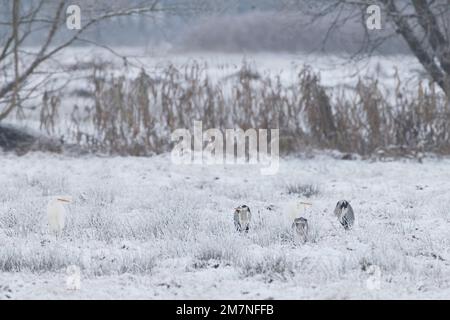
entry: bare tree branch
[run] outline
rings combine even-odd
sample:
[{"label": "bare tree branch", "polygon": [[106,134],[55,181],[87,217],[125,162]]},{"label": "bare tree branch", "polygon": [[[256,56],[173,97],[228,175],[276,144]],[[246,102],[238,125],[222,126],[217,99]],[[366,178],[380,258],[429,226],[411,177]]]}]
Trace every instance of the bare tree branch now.
[{"label": "bare tree branch", "polygon": [[[6,118],[17,105],[17,95],[21,86],[30,76],[34,74],[39,66],[44,62],[51,58],[59,52],[68,47],[78,40],[85,41],[84,39],[80,39],[81,35],[92,26],[102,21],[115,17],[137,15],[152,12],[171,10],[168,8],[158,8],[159,1],[155,0],[144,6],[139,6],[121,9],[113,9],[105,13],[92,17],[84,23],[80,30],[78,30],[70,37],[59,44],[55,44],[55,37],[58,31],[64,23],[64,9],[66,5],[66,0],[60,0],[56,7],[54,15],[52,19],[47,19],[37,18],[37,13],[43,9],[42,0],[34,10],[32,10],[24,16],[19,18],[18,11],[19,0],[14,0],[14,9],[17,14],[11,21],[12,35],[8,38],[0,55],[0,62],[4,71],[9,63],[6,59],[9,54],[11,54],[10,47],[14,44],[13,52],[15,73],[13,79],[0,87],[0,99],[4,100],[7,95],[13,94],[12,102],[4,111],[0,111],[0,121]],[[44,20],[51,23],[44,41],[38,52],[31,54],[34,58],[20,72],[19,63],[19,46],[25,38],[32,31],[32,26]],[[23,36],[19,38],[18,32],[20,24],[28,26]]]}]

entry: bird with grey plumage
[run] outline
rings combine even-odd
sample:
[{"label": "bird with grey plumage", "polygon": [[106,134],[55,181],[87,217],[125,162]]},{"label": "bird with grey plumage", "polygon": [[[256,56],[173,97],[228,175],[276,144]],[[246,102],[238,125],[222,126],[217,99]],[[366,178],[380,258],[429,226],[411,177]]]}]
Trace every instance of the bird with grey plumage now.
[{"label": "bird with grey plumage", "polygon": [[248,232],[251,220],[251,213],[250,208],[246,205],[242,205],[236,208],[235,207],[234,216],[234,222],[236,230],[240,232],[244,232],[242,231]]},{"label": "bird with grey plumage", "polygon": [[339,221],[344,228],[346,230],[347,230],[351,229],[354,223],[355,218],[354,216],[354,212],[349,202],[345,200],[340,200],[337,204],[335,208],[334,213],[338,218]]},{"label": "bird with grey plumage", "polygon": [[301,243],[303,244],[307,242],[308,238],[309,227],[308,226],[308,222],[306,218],[301,217],[299,218],[295,218],[293,224],[292,223],[292,228],[294,235],[294,241],[297,243]]}]

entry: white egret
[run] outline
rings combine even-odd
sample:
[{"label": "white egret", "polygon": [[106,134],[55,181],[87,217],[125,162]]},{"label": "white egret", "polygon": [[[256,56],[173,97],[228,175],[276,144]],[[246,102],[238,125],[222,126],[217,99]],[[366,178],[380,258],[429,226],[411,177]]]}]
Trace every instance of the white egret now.
[{"label": "white egret", "polygon": [[292,201],[286,204],[284,211],[284,215],[289,221],[293,221],[295,219],[299,217],[299,213],[302,209],[303,207],[303,213],[306,213],[306,207],[311,206],[312,206],[312,203],[305,202],[301,201]]},{"label": "white egret", "polygon": [[56,234],[57,237],[60,236],[65,226],[65,221],[66,211],[64,205],[71,202],[73,198],[66,196],[58,196],[50,200],[47,207],[47,215],[49,228],[51,232]]}]

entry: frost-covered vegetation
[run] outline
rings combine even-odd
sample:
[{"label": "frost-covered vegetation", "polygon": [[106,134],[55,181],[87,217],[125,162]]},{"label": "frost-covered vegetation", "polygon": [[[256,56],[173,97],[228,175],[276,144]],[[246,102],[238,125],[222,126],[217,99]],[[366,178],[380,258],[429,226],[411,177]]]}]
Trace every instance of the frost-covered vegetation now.
[{"label": "frost-covered vegetation", "polygon": [[[78,48],[80,58],[62,57],[66,62],[61,70],[70,70],[70,77],[63,71],[56,82],[68,84],[54,93],[52,86],[43,87],[33,100],[29,102],[23,114],[11,117],[4,122],[26,125],[63,142],[78,153],[87,153],[145,156],[171,151],[170,134],[177,128],[192,128],[193,120],[201,120],[205,128],[280,128],[280,150],[284,154],[301,151],[307,148],[326,148],[378,158],[405,156],[420,159],[428,152],[446,154],[450,153],[448,120],[449,104],[442,92],[427,80],[420,68],[410,56],[376,57],[355,65],[362,70],[356,77],[337,55],[332,58],[288,55],[277,57],[273,55],[257,55],[245,58],[234,56],[181,58],[175,55],[165,58],[156,56],[125,63],[116,57],[104,55]],[[132,56],[132,52],[124,50],[124,54]],[[49,144],[41,144],[47,151]]]},{"label": "frost-covered vegetation", "polygon": [[[356,78],[346,86],[334,86],[327,73],[324,81],[319,70],[325,66],[303,65],[291,68],[289,80],[281,71],[259,69],[255,61],[243,61],[233,67],[222,65],[219,73],[205,61],[189,61],[183,65],[170,63],[160,67],[143,68],[138,72],[130,75],[124,70],[100,61],[90,61],[73,67],[85,76],[85,80],[64,94],[74,95],[78,101],[70,105],[71,98],[62,102],[61,97],[43,93],[39,121],[41,130],[53,135],[58,128],[67,143],[74,143],[87,151],[127,155],[147,155],[171,151],[170,133],[179,128],[191,128],[194,120],[201,120],[206,128],[276,128],[281,130],[280,146],[283,153],[298,152],[308,146],[316,148],[329,148],[365,156],[372,155],[405,156],[421,158],[424,152],[446,154],[450,152],[448,119],[450,106],[444,95],[424,77],[416,78],[413,86],[406,84],[406,75],[399,75],[398,68],[394,66],[388,73],[378,64],[378,72],[369,76]],[[66,114],[62,121],[59,117],[62,107]],[[332,88],[326,85],[331,82]]]},{"label": "frost-covered vegetation", "polygon": [[[17,298],[287,298],[448,298],[450,273],[449,200],[446,190],[449,179],[449,161],[426,158],[422,164],[415,161],[377,162],[336,160],[336,156],[309,155],[313,158],[288,158],[282,161],[279,174],[275,176],[261,176],[258,169],[250,166],[206,167],[172,165],[167,155],[144,158],[99,158],[90,156],[78,158],[35,153],[20,157],[5,155],[0,159],[2,188],[0,196],[0,284],[12,290],[8,295]],[[68,206],[68,223],[62,237],[58,240],[47,231],[45,210],[49,195],[71,194],[75,201]],[[306,198],[302,191],[317,190],[307,198],[314,205],[296,212],[309,220],[311,237],[305,245],[296,245],[293,241],[289,204]],[[346,233],[332,213],[337,201],[343,198],[350,200],[356,215],[356,226]],[[253,219],[249,234],[239,234],[234,230],[233,207],[245,203],[252,209]],[[70,265],[80,266],[82,275],[82,289],[75,292],[65,290],[65,268]],[[375,279],[369,271],[376,267],[382,276]],[[373,288],[366,283],[371,279],[380,285]]]}]

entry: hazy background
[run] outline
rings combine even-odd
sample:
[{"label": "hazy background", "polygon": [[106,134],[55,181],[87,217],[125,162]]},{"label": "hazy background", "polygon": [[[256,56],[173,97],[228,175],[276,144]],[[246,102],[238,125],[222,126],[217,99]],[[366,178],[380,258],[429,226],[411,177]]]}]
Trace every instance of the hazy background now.
[{"label": "hazy background", "polygon": [[[118,17],[97,24],[84,34],[82,38],[109,46],[140,46],[150,50],[163,49],[170,49],[177,52],[196,51],[208,51],[232,53],[251,52],[303,52],[320,51],[330,53],[354,53],[360,49],[364,34],[361,16],[352,16],[345,25],[334,26],[330,29],[331,22],[338,15],[345,16],[346,12],[338,12],[312,22],[309,13],[315,7],[327,5],[328,1],[303,1],[299,4],[290,0],[231,0],[227,1],[207,0],[161,0],[158,5],[159,12],[148,14]],[[106,12],[115,6],[119,7],[125,4],[139,5],[152,2],[130,0],[112,1],[71,1],[81,7],[82,21],[99,12]],[[389,39],[377,49],[377,53],[386,54],[408,53],[408,49],[403,40],[396,36]],[[2,20],[8,21],[11,10],[11,1],[3,1],[0,13]],[[28,40],[28,44],[40,44],[46,34],[37,32]],[[387,24],[383,24],[384,30],[372,32],[374,37],[393,32]],[[69,35],[75,31],[66,30],[60,33],[60,38]],[[5,27],[0,27],[3,33]],[[27,3],[33,4],[33,0]]]}]

